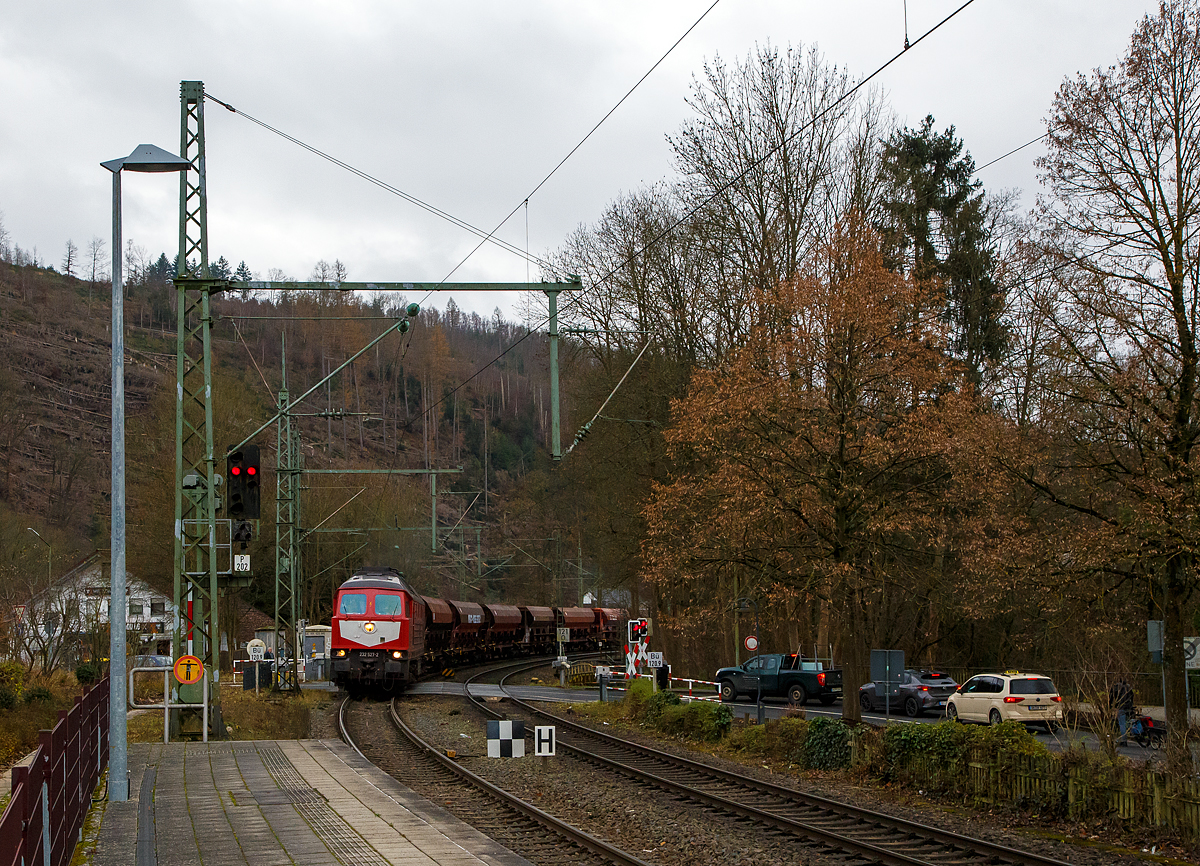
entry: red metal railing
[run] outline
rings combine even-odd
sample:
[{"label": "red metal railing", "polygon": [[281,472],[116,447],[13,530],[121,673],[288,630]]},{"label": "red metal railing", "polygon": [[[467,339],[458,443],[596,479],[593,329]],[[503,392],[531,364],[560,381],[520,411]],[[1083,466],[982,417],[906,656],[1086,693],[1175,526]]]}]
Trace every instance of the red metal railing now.
[{"label": "red metal railing", "polygon": [[12,798],[0,819],[0,866],[48,863],[52,866],[63,866],[70,861],[91,801],[91,795],[108,760],[109,682],[107,676],[76,700],[74,708],[60,712],[58,721],[52,730],[40,732],[40,744],[29,767],[14,768],[12,775]]}]

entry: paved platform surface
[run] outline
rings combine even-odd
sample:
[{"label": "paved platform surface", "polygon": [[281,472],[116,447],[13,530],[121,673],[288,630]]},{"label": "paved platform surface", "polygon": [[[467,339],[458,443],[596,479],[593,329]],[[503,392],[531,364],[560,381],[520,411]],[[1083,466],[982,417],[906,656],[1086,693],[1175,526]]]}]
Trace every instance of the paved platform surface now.
[{"label": "paved platform surface", "polygon": [[98,866],[208,866],[282,866],[286,864],[365,866],[529,866],[528,862],[386,775],[338,740],[232,741],[209,743],[138,744],[130,746],[130,801],[106,805],[92,862]]}]

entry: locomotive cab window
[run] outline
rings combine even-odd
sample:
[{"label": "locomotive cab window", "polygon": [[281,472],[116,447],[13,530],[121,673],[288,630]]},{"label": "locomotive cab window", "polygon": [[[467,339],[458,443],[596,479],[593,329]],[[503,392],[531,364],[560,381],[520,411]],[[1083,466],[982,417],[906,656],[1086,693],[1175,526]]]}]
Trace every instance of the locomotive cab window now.
[{"label": "locomotive cab window", "polygon": [[342,593],[339,611],[340,615],[365,615],[367,608],[367,597],[365,593]]},{"label": "locomotive cab window", "polygon": [[375,595],[374,604],[375,614],[381,616],[404,616],[403,596],[399,594],[380,592]]}]

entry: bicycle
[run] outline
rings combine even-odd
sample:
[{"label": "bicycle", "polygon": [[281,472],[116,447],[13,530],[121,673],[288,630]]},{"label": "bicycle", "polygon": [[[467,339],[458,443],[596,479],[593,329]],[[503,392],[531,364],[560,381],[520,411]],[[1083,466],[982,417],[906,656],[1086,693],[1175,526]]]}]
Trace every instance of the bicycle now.
[{"label": "bicycle", "polygon": [[1146,715],[1136,715],[1130,721],[1127,728],[1127,736],[1144,748],[1148,747],[1156,750],[1161,749],[1166,737],[1166,727],[1164,722],[1157,721]]}]

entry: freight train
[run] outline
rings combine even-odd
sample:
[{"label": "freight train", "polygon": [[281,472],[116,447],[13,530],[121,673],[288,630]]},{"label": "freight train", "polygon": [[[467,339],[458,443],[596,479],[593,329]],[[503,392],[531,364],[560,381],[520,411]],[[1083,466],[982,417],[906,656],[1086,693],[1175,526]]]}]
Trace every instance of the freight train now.
[{"label": "freight train", "polygon": [[557,646],[557,628],[567,628],[570,635],[563,648],[573,652],[620,648],[627,619],[626,611],[612,608],[554,607],[480,603],[425,597],[416,592],[394,568],[363,567],[341,585],[336,594],[331,637],[332,682],[352,694],[374,691],[398,692],[421,677],[423,671],[467,661],[553,653]]}]

